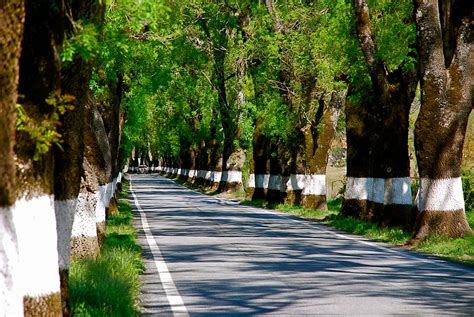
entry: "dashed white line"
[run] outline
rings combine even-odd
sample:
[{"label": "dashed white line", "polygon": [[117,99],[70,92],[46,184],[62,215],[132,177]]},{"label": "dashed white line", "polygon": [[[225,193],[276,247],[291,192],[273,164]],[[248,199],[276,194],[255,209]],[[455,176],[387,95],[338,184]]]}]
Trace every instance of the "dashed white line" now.
[{"label": "dashed white line", "polygon": [[132,187],[132,176],[129,174],[130,185],[128,186],[134,200],[134,204],[139,212],[143,230],[152,253],[155,265],[157,269],[161,283],[174,316],[189,316],[187,309],[182,299],[169,271],[168,267],[156,242],[151,231],[147,220],[146,215],[141,207]]}]

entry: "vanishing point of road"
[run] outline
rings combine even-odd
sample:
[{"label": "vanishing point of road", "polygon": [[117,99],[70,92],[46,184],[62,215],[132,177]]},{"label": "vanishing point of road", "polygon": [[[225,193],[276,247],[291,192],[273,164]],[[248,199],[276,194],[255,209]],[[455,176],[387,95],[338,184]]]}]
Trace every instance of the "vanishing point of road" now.
[{"label": "vanishing point of road", "polygon": [[388,246],[334,230],[323,225],[299,219],[282,213],[255,208],[195,192],[161,176],[148,174],[144,175],[131,175],[131,205],[135,214],[135,224],[139,231],[139,240],[143,248],[146,268],[143,278],[141,305],[144,316],[399,316],[474,316],[474,269],[439,259]]}]

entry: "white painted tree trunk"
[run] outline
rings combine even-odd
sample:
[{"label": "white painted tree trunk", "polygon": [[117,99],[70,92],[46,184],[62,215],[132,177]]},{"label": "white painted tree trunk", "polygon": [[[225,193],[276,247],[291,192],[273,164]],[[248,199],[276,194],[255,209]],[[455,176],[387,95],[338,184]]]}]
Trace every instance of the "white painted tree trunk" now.
[{"label": "white painted tree trunk", "polygon": [[420,179],[420,187],[416,199],[417,207],[420,212],[427,211],[443,211],[447,212],[454,211],[465,210],[465,204],[463,194],[461,177],[455,177],[457,178],[439,179],[434,179],[424,178]]},{"label": "white painted tree trunk", "polygon": [[94,193],[90,193],[82,189],[78,197],[71,236],[72,244],[71,246],[72,256],[79,257],[95,257],[98,253],[98,243],[95,212],[97,201],[97,195]]},{"label": "white painted tree trunk", "polygon": [[23,316],[23,299],[19,284],[19,265],[18,242],[13,222],[12,207],[0,207],[0,317],[15,316]]},{"label": "white painted tree trunk", "polygon": [[68,270],[69,268],[71,253],[71,242],[72,232],[75,215],[77,204],[77,198],[61,201],[55,200],[55,208],[56,222],[58,238],[58,242],[59,268],[62,270]]},{"label": "white painted tree trunk", "polygon": [[19,283],[21,290],[23,296],[35,300],[47,300],[48,297],[60,295],[59,262],[58,260],[56,222],[54,204],[54,198],[51,194],[30,198],[22,198],[16,201],[13,210],[13,221],[17,232],[19,256],[20,261],[19,270]]}]

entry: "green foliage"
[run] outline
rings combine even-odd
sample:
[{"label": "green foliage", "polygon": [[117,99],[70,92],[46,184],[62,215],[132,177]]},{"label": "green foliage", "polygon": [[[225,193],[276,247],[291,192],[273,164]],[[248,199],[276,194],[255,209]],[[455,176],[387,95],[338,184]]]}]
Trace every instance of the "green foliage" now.
[{"label": "green foliage", "polygon": [[40,121],[29,117],[23,105],[17,104],[17,115],[16,130],[25,132],[35,146],[33,158],[34,161],[38,161],[41,157],[43,155],[47,153],[53,145],[55,145],[62,149],[61,145],[62,139],[61,134],[57,131],[57,127],[60,123],[60,117],[68,111],[70,111],[74,109],[73,103],[75,102],[75,97],[68,95],[60,95],[53,93],[46,100],[46,104],[50,107],[49,111]]},{"label": "green foliage", "polygon": [[385,62],[390,72],[402,66],[412,69],[415,67],[415,60],[414,56],[416,37],[416,29],[414,21],[412,20],[413,10],[413,2],[409,0],[396,1],[384,0],[373,0],[368,2],[371,10],[371,20],[375,34],[377,46],[376,56]]},{"label": "green foliage", "polygon": [[[433,236],[429,237],[424,241],[417,246],[417,250],[426,253],[432,254],[449,259],[453,260],[470,265],[474,265],[474,234],[462,239],[450,239],[445,237]],[[471,227],[474,227],[474,225],[471,221]]]},{"label": "green foliage", "polygon": [[66,63],[72,62],[75,57],[78,57],[86,61],[90,60],[96,56],[100,48],[100,44],[99,44],[97,27],[95,24],[79,21],[74,24],[75,25],[76,33],[70,37],[65,39],[61,52],[61,62]]},{"label": "green foliage", "polygon": [[[197,150],[215,138],[221,147],[224,135],[222,128],[223,112],[233,118],[232,123],[241,132],[240,139],[233,139],[233,146],[249,150],[252,146],[254,125],[257,118],[263,123],[263,134],[290,147],[294,145],[299,128],[313,123],[320,98],[326,99],[335,91],[344,91],[349,84],[353,88],[351,98],[362,100],[370,95],[371,85],[366,63],[355,34],[354,10],[351,3],[345,0],[299,1],[275,2],[277,12],[286,30],[275,32],[274,21],[263,1],[206,1],[202,0],[158,1],[144,0],[138,4],[132,0],[110,2],[107,9],[103,35],[98,50],[87,50],[88,44],[83,50],[96,52],[97,66],[91,86],[97,98],[102,98],[107,92],[107,83],[116,81],[119,73],[123,76],[126,93],[121,105],[126,117],[122,146],[129,155],[134,147],[150,150],[154,157],[176,157],[192,149]],[[372,29],[377,48],[376,57],[385,62],[389,70],[414,66],[413,56],[415,37],[415,29],[411,19],[412,5],[408,0],[396,1],[369,1]],[[228,108],[221,109],[218,102],[217,70],[224,72]],[[79,43],[88,37],[94,38],[84,25],[84,31],[71,38],[70,43]],[[237,77],[237,69],[243,60],[245,69],[243,79]],[[243,92],[245,103],[240,105],[237,96]],[[282,73],[288,74],[286,82],[280,82]],[[71,56],[70,49],[65,49],[65,55]],[[281,93],[287,89],[288,99]],[[309,99],[306,94],[313,89]]]},{"label": "green foliage", "polygon": [[70,287],[69,291],[72,311],[74,316],[139,316],[138,298],[141,284],[139,276],[144,270],[144,265],[141,256],[141,250],[136,241],[136,231],[132,225],[133,215],[127,200],[127,183],[123,183],[122,198],[119,202],[119,214],[110,217],[107,221],[107,236],[102,252],[96,259],[76,259],[72,261],[70,269]]},{"label": "green foliage", "polygon": [[465,205],[465,209],[467,210],[474,211],[474,171],[470,170],[464,170],[462,174],[462,184],[464,195]]}]

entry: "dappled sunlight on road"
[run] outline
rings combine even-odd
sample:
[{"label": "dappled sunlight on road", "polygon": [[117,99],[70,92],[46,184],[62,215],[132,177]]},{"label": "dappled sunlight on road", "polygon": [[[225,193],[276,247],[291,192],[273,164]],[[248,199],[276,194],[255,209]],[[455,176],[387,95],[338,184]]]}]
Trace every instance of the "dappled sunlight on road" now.
[{"label": "dappled sunlight on road", "polygon": [[[248,315],[274,314],[279,315],[325,315],[329,314],[356,315],[391,315],[395,314],[422,315],[470,314],[474,309],[474,276],[473,269],[364,240],[343,234],[320,224],[308,222],[286,215],[233,203],[193,192],[159,176],[144,175],[133,177],[134,190],[146,215],[152,232],[170,269],[171,274],[189,312],[193,316],[229,313]],[[145,281],[143,306],[146,311],[169,311],[156,275],[152,269],[145,274]],[[146,246],[143,253],[148,262],[153,258]],[[141,233],[140,240],[145,240]]]}]

